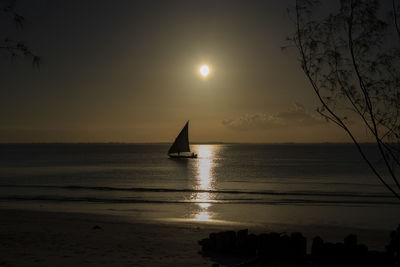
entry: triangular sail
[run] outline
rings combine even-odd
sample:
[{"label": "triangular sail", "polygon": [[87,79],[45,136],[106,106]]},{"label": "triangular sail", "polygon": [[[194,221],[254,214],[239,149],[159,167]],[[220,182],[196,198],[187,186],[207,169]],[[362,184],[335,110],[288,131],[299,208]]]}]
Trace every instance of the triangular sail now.
[{"label": "triangular sail", "polygon": [[174,153],[186,152],[190,152],[189,142],[188,135],[188,125],[189,121],[188,121],[183,128],[175,140],[175,141],[170,148],[168,152],[169,154]]}]

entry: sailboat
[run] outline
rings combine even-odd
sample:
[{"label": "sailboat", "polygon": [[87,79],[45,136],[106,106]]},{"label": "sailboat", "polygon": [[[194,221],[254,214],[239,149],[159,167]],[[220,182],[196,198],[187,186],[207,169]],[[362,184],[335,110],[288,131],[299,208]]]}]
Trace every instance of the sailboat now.
[{"label": "sailboat", "polygon": [[194,153],[190,151],[189,141],[188,134],[188,129],[189,121],[187,121],[185,125],[176,138],[174,142],[170,148],[168,152],[168,156],[171,158],[197,158],[197,154]]}]

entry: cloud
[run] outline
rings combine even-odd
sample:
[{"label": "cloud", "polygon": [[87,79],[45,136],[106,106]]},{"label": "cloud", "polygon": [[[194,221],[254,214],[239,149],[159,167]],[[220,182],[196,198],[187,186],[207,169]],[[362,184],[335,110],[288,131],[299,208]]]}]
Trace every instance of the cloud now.
[{"label": "cloud", "polygon": [[266,129],[271,129],[288,127],[299,126],[309,126],[318,125],[326,123],[326,120],[322,118],[314,111],[309,110],[299,103],[295,103],[293,107],[289,110],[280,112],[276,114],[267,114],[261,113],[251,114],[247,114],[238,118],[234,119],[223,120],[222,124],[227,127],[236,130]]}]

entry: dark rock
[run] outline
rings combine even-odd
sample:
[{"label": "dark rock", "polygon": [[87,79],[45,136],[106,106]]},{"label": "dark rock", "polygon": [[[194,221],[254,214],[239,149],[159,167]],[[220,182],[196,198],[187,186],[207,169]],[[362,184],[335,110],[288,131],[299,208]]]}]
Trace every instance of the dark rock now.
[{"label": "dark rock", "polygon": [[217,234],[215,233],[210,233],[209,236],[210,241],[210,245],[212,249],[212,250],[216,250],[216,238]]},{"label": "dark rock", "polygon": [[386,262],[391,266],[400,266],[400,224],[399,224],[396,230],[391,232],[389,244],[386,247]]},{"label": "dark rock", "polygon": [[347,247],[356,247],[357,245],[357,235],[351,234],[347,236],[344,239],[344,245]]},{"label": "dark rock", "polygon": [[344,243],[343,262],[350,263],[355,263],[359,259],[358,255],[357,242],[357,236],[353,234],[350,234],[344,238]]},{"label": "dark rock", "polygon": [[258,246],[258,237],[254,234],[250,234],[249,236],[248,234],[247,241],[245,251],[247,255],[256,255]]},{"label": "dark rock", "polygon": [[220,232],[216,234],[216,240],[215,247],[217,251],[223,251],[225,252],[232,251],[235,249],[236,245],[236,233],[233,231],[226,231],[224,232]]},{"label": "dark rock", "polygon": [[92,227],[93,230],[102,229],[100,226],[96,225]]},{"label": "dark rock", "polygon": [[[362,244],[358,244],[357,246],[356,255],[357,262],[364,263],[368,263],[367,259],[368,257],[368,247],[366,245]],[[362,264],[365,265],[367,264]]]},{"label": "dark rock", "polygon": [[321,259],[325,262],[336,262],[337,257],[335,244],[334,244],[330,242],[326,242],[323,244],[321,256],[319,259],[321,260]]},{"label": "dark rock", "polygon": [[210,233],[209,236],[210,240],[211,240],[215,241],[216,239],[216,235],[218,234],[214,233]]},{"label": "dark rock", "polygon": [[274,232],[273,233],[265,234],[260,234],[258,237],[258,256],[262,258],[278,258],[282,256],[284,252],[283,253],[284,242],[288,241],[281,240],[281,234]]},{"label": "dark rock", "polygon": [[237,246],[239,249],[242,248],[246,247],[247,240],[248,234],[248,229],[242,229],[237,232]]},{"label": "dark rock", "polygon": [[313,258],[318,259],[320,259],[323,255],[323,248],[324,242],[322,238],[318,236],[314,237],[312,244],[311,254]]},{"label": "dark rock", "polygon": [[344,244],[342,243],[335,243],[333,247],[333,251],[330,252],[330,255],[334,262],[341,263],[345,263],[350,261],[348,260],[352,257],[349,258],[348,254],[346,253],[346,249]]},{"label": "dark rock", "polygon": [[395,265],[391,265],[391,263],[387,261],[386,255],[384,253],[375,251],[369,251],[368,253],[368,257],[366,258],[367,262],[368,263],[363,266],[383,267],[381,266],[393,266]]},{"label": "dark rock", "polygon": [[234,231],[227,231],[226,233],[225,231],[226,248],[231,251],[235,249],[236,247],[236,232]]},{"label": "dark rock", "polygon": [[215,249],[218,251],[224,251],[225,245],[224,235],[223,232],[218,232],[220,233],[216,233]]},{"label": "dark rock", "polygon": [[275,253],[272,253],[273,246],[272,241],[269,234],[266,234],[264,233],[257,236],[257,240],[258,256],[264,258],[268,258]]},{"label": "dark rock", "polygon": [[201,245],[203,253],[204,252],[206,252],[214,250],[214,247],[212,242],[209,238],[205,238],[205,239],[200,240],[199,239],[198,244]]},{"label": "dark rock", "polygon": [[276,245],[277,246],[276,257],[279,258],[291,258],[293,257],[293,253],[291,244],[291,240],[289,236],[285,235],[281,235],[283,236],[280,236],[279,241]]},{"label": "dark rock", "polygon": [[366,255],[368,252],[368,246],[367,246],[364,244],[358,244],[357,247],[358,254],[362,255]]},{"label": "dark rock", "polygon": [[[386,266],[390,267],[399,266],[400,244],[400,225],[397,230],[392,232],[390,242],[386,247],[386,253],[369,251],[366,245],[357,243],[357,236],[352,234],[345,237],[343,243],[333,243],[325,242],[322,238],[318,236],[314,238],[312,244],[311,255],[307,255],[307,239],[299,232],[294,232],[289,236],[283,233],[266,233],[258,235],[248,234],[248,229],[239,230],[237,233],[233,231],[227,231],[216,233],[211,233],[208,238],[203,239],[198,242],[201,246],[203,252],[212,252],[208,255],[215,255],[215,253],[222,253],[237,254],[249,256],[257,256],[255,259],[260,263],[266,264],[283,263],[283,264],[278,266],[347,266],[367,266],[371,267]],[[101,229],[101,227],[96,226],[92,229]],[[284,265],[285,263],[292,264],[299,264],[297,265]],[[250,264],[242,266],[254,266]]]},{"label": "dark rock", "polygon": [[307,239],[299,232],[294,232],[296,233],[292,233],[290,237],[290,242],[289,249],[291,257],[295,258],[296,259],[303,259],[306,257],[307,249]]}]

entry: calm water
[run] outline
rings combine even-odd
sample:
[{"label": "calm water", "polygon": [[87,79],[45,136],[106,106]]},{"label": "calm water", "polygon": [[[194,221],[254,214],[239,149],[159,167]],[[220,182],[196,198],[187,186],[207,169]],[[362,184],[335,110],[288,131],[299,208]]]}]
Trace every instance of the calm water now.
[{"label": "calm water", "polygon": [[[160,144],[141,145],[133,144],[12,144],[0,146],[0,206],[67,211],[115,214],[131,216],[136,220],[178,220],[256,224],[280,223],[289,224],[319,224],[381,229],[393,229],[400,221],[400,202],[394,199],[371,173],[352,145],[327,144],[309,145],[246,145],[242,144],[202,145],[192,145],[192,150],[199,155],[198,159],[173,160],[167,157],[168,145]],[[370,155],[375,155],[373,146],[364,146]],[[381,163],[377,157],[374,162]]]}]

